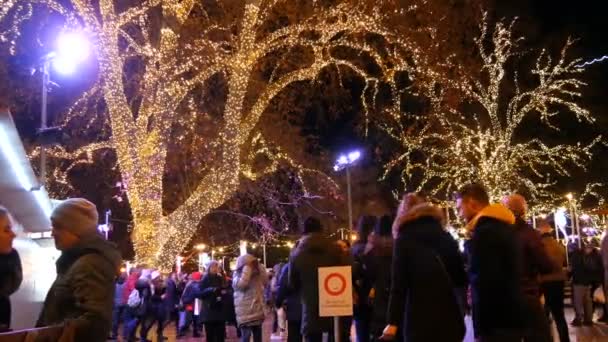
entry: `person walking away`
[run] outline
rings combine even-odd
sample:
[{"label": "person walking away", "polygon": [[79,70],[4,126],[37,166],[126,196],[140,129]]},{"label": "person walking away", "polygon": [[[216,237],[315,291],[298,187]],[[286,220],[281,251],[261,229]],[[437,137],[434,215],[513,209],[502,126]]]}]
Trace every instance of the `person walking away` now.
[{"label": "person walking away", "polygon": [[355,295],[355,301],[353,309],[353,317],[355,324],[355,328],[358,342],[370,342],[370,323],[372,312],[372,307],[369,302],[369,293],[371,289],[371,285],[366,282],[367,278],[363,269],[363,256],[370,235],[373,230],[376,223],[376,216],[361,216],[357,222],[356,230],[358,239],[352,246],[353,272],[353,288]]},{"label": "person walking away", "polygon": [[442,210],[426,202],[422,196],[413,193],[404,195],[393,228],[395,238],[392,265],[392,277],[387,317],[388,324],[383,333],[381,340],[395,339],[401,326],[403,341],[412,342],[436,341],[449,342],[461,342],[465,335],[464,319],[456,294],[455,282],[461,282],[465,275],[464,264],[459,254],[457,243],[443,227],[444,219]]},{"label": "person walking away", "polygon": [[597,283],[599,278],[603,276],[603,268],[601,256],[598,251],[594,248],[589,243],[585,243],[582,249],[575,250],[571,257],[573,301],[575,312],[575,319],[570,323],[574,326],[579,326],[584,325],[589,326],[593,325],[593,310],[591,292],[591,286],[595,283]]},{"label": "person walking away", "polygon": [[289,275],[288,282],[289,288],[300,293],[302,305],[302,315],[301,332],[307,342],[321,342],[323,333],[332,333],[332,318],[319,316],[318,275],[318,267],[347,266],[352,264],[351,256],[345,256],[342,250],[337,243],[324,236],[322,224],[316,217],[309,217],[304,221],[303,232],[304,236],[299,240],[298,245],[291,253],[289,264]]},{"label": "person walking away", "polygon": [[118,330],[121,323],[123,323],[124,311],[126,307],[126,301],[124,301],[123,291],[124,291],[126,284],[127,277],[126,273],[122,273],[116,281],[115,287],[114,298],[114,302],[112,314],[112,325],[111,334],[108,340],[114,340],[118,339]]},{"label": "person walking away", "polygon": [[300,293],[290,288],[288,283],[289,273],[289,263],[284,265],[278,278],[278,285],[276,306],[285,308],[287,319],[287,342],[302,342],[301,326],[302,314],[302,306],[300,300]]},{"label": "person walking away", "polygon": [[553,263],[547,254],[542,243],[540,233],[538,232],[525,221],[527,210],[527,204],[525,198],[517,193],[503,198],[503,204],[516,216],[514,227],[518,241],[522,249],[522,278],[520,279],[522,290],[524,291],[525,307],[525,326],[523,342],[551,342],[553,341],[549,322],[541,302],[541,295],[539,277],[543,274],[548,274],[555,271]]},{"label": "person walking away", "polygon": [[74,198],[63,201],[51,213],[52,235],[56,248],[62,252],[56,263],[57,276],[46,296],[36,327],[42,327],[64,323],[64,334],[73,334],[75,341],[100,342],[106,340],[111,328],[114,282],[119,272],[121,257],[114,244],[103,239],[97,232],[98,218],[97,209],[93,203],[81,198]]},{"label": "person walking away", "polygon": [[555,238],[550,225],[546,220],[537,220],[537,224],[541,233],[541,241],[546,252],[554,266],[554,270],[552,273],[541,275],[540,278],[542,292],[545,299],[545,305],[553,317],[559,337],[559,342],[570,342],[569,334],[564,312],[564,289],[567,276],[564,266],[566,265],[566,254],[565,247],[558,242]]},{"label": "person walking away", "polygon": [[12,229],[13,224],[11,216],[6,208],[0,206],[0,333],[10,331],[11,321],[11,305],[9,296],[16,292],[20,286],[22,281],[22,270],[20,258],[18,253],[13,247],[13,241],[16,236]]},{"label": "person walking away", "polygon": [[268,282],[268,278],[265,267],[253,256],[248,253],[239,257],[237,260],[236,270],[233,278],[234,300],[237,321],[242,334],[241,338],[241,342],[249,342],[251,337],[253,337],[254,342],[262,342],[262,325],[265,319],[264,306],[264,289]]},{"label": "person walking away", "polygon": [[207,342],[223,342],[225,339],[226,319],[225,300],[227,292],[223,278],[219,272],[219,263],[212,259],[207,268],[207,273],[200,284],[203,307],[201,315],[201,320],[205,328],[206,338]]},{"label": "person walking away", "polygon": [[176,331],[176,335],[180,334],[179,333],[179,314],[178,310],[180,294],[179,296],[178,291],[178,278],[176,272],[172,272],[169,276],[166,281],[166,287],[164,301],[165,310],[167,313],[167,318],[169,321],[174,323]]},{"label": "person walking away", "polygon": [[266,300],[273,315],[273,319],[272,332],[273,336],[281,337],[284,332],[284,330],[280,321],[279,312],[280,307],[276,306],[276,297],[278,286],[278,278],[284,263],[278,263],[273,266],[269,284],[267,288]]},{"label": "person walking away", "polygon": [[182,295],[181,300],[186,317],[181,324],[182,320],[180,318],[180,324],[178,337],[184,337],[190,325],[193,327],[193,337],[201,337],[200,330],[200,321],[199,312],[194,313],[195,299],[201,297],[200,285],[201,277],[201,272],[193,272],[189,280],[186,285]]},{"label": "person walking away", "polygon": [[140,341],[147,341],[147,332],[146,325],[149,313],[150,299],[152,293],[150,280],[152,271],[149,269],[142,269],[133,289],[129,295],[127,302],[127,312],[128,320],[126,319],[125,321],[127,325],[125,340],[130,341],[135,341],[135,336],[137,331],[137,327],[140,326]]},{"label": "person walking away", "polygon": [[490,205],[488,194],[484,187],[478,184],[471,184],[463,186],[455,196],[459,214],[467,223],[466,228],[470,233],[471,239],[468,245],[469,265],[469,276],[475,336],[480,342],[495,341],[521,341],[524,325],[523,314],[524,300],[521,286],[522,270],[522,251],[513,228],[515,218],[512,212],[502,205],[498,204]]},{"label": "person walking away", "polygon": [[167,313],[164,301],[165,296],[166,286],[159,271],[156,270],[151,273],[150,282],[150,292],[149,305],[147,306],[144,321],[142,324],[142,340],[146,338],[151,328],[156,324],[156,331],[157,341],[161,342],[166,339],[163,335],[164,326]]},{"label": "person walking away", "polygon": [[372,341],[377,341],[380,337],[384,328],[388,324],[386,316],[388,308],[391,280],[391,272],[393,249],[393,240],[391,232],[391,228],[394,220],[390,215],[384,215],[378,219],[370,236],[364,252],[363,261],[363,270],[364,282],[370,284],[369,302],[372,309],[369,322]]}]

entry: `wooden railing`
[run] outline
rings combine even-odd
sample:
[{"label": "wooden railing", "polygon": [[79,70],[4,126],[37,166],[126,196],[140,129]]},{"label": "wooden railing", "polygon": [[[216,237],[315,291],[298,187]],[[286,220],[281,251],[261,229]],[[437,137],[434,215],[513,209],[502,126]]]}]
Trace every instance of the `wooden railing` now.
[{"label": "wooden railing", "polygon": [[[21,330],[4,333],[0,333],[0,341],[5,342],[55,342],[59,341],[63,333],[63,326],[53,326],[49,327]],[[61,341],[64,342],[72,342],[70,341]]]}]

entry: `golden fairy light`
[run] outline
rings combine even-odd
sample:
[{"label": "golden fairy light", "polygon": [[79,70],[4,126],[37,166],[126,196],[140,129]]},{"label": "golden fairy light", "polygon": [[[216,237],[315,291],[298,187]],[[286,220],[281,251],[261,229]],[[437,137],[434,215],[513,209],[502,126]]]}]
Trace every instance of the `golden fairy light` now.
[{"label": "golden fairy light", "polygon": [[[256,128],[261,116],[274,98],[292,83],[313,80],[326,68],[348,71],[364,81],[365,87],[361,96],[366,126],[381,85],[387,85],[395,96],[399,96],[396,75],[406,72],[410,77],[423,79],[420,71],[426,63],[425,58],[434,54],[422,52],[412,35],[417,35],[436,45],[435,29],[399,21],[402,27],[411,27],[412,37],[391,29],[389,14],[417,20],[421,17],[416,13],[427,1],[421,0],[406,9],[395,9],[390,1],[343,1],[331,7],[314,0],[307,8],[311,14],[278,27],[270,19],[276,6],[289,6],[287,1],[267,0],[246,0],[229,20],[214,20],[203,2],[191,0],[145,0],[131,7],[119,1],[103,0],[92,2],[81,0],[7,0],[0,7],[0,21],[7,30],[0,32],[2,42],[14,44],[22,22],[31,16],[31,11],[42,7],[66,17],[66,26],[84,30],[95,43],[99,71],[97,82],[67,113],[62,122],[66,124],[99,101],[105,104],[110,130],[109,139],[71,151],[59,146],[53,151],[56,157],[78,163],[91,163],[95,150],[111,148],[115,150],[119,168],[133,214],[133,240],[138,261],[170,268],[175,256],[187,245],[202,218],[225,202],[238,189],[240,176],[255,178],[259,175],[250,167],[254,156],[262,154],[274,160],[262,173],[274,170],[278,159],[300,168],[300,175],[310,172],[276,148],[270,149]],[[210,143],[217,152],[217,158],[182,205],[171,212],[163,213],[163,178],[171,129],[176,122],[189,126],[189,121],[180,117],[178,110],[193,90],[216,75],[222,75],[227,81],[228,92],[218,138]],[[255,98],[250,98],[251,79],[257,65],[265,56],[297,48],[305,49],[310,60],[301,67],[282,72],[273,72],[268,83],[254,92]],[[336,52],[341,49],[352,51],[380,69],[374,72],[364,64]],[[131,81],[126,70],[135,63],[141,66],[142,77],[135,82]],[[215,4],[220,11],[229,5],[220,1]],[[90,126],[96,118],[91,116],[86,126]],[[66,182],[66,178],[56,173],[55,177]],[[203,28],[194,36],[191,30]],[[187,105],[194,112],[194,104]]]},{"label": "golden fairy light", "polygon": [[[551,145],[536,137],[522,138],[520,133],[524,125],[536,122],[558,131],[557,117],[571,114],[580,122],[592,124],[596,121],[591,113],[581,103],[581,90],[586,84],[579,78],[584,69],[578,66],[581,60],[569,58],[568,53],[573,41],[569,39],[556,59],[545,50],[541,51],[529,72],[535,79],[535,84],[521,82],[516,71],[511,79],[509,70],[522,54],[518,49],[519,39],[513,37],[513,22],[510,26],[500,22],[490,31],[485,17],[480,27],[482,32],[475,42],[482,64],[480,74],[463,73],[458,78],[443,76],[437,77],[443,95],[431,99],[432,107],[430,115],[423,118],[416,118],[403,112],[398,118],[414,120],[415,124],[405,127],[398,124],[385,125],[384,129],[401,145],[401,153],[387,163],[385,177],[395,170],[399,171],[405,187],[411,190],[425,190],[440,198],[445,198],[462,185],[474,181],[484,184],[490,191],[495,200],[507,193],[519,191],[527,195],[533,204],[542,205],[562,196],[553,188],[555,176],[569,176],[572,167],[585,168],[592,157],[592,148],[602,140],[600,136],[585,144],[581,143]],[[471,104],[468,110],[450,108],[438,100],[451,92],[451,96],[460,96],[464,103]],[[412,131],[411,127],[419,127],[418,131]]]}]

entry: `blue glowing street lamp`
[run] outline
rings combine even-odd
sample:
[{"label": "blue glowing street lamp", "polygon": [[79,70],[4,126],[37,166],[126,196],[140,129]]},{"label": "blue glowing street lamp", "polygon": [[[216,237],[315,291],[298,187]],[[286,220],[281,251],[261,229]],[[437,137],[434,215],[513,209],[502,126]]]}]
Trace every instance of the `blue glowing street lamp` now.
[{"label": "blue glowing street lamp", "polygon": [[[347,195],[348,217],[348,228],[350,229],[353,223],[351,191],[350,171],[350,167],[361,157],[361,152],[356,150],[351,152],[346,155],[340,155],[337,160],[334,166],[334,171],[338,172],[344,170],[346,171],[347,187]],[[344,230],[341,230],[341,239],[344,239]]]},{"label": "blue glowing street lamp", "polygon": [[[45,55],[42,59],[42,90],[41,113],[41,126],[39,130],[39,135],[44,136],[57,130],[56,128],[49,128],[47,125],[47,100],[50,82],[51,84],[49,71],[52,64],[55,71],[60,74],[67,75],[73,74],[77,69],[78,65],[82,63],[88,58],[91,49],[90,44],[86,37],[82,32],[72,31],[66,31],[59,35],[56,42],[55,50]],[[41,143],[40,162],[40,182],[43,187],[46,180],[46,159],[45,142]]]}]

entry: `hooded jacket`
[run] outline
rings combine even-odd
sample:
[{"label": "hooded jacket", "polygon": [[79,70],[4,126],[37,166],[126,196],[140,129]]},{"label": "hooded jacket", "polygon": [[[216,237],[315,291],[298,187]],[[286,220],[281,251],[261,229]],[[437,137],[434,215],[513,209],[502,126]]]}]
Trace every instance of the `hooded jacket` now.
[{"label": "hooded jacket", "polygon": [[207,273],[200,283],[201,295],[203,302],[203,309],[201,313],[201,321],[205,323],[210,322],[223,322],[227,320],[226,314],[227,298],[227,294],[225,280],[223,276],[219,274],[213,274]]},{"label": "hooded jacket", "polygon": [[300,293],[302,308],[302,319],[301,332],[306,335],[331,331],[332,323],[331,318],[319,318],[318,276],[318,267],[343,266],[351,265],[352,261],[348,256],[344,254],[338,244],[326,237],[321,233],[312,233],[306,235],[299,240],[299,244],[292,252],[290,259],[289,274],[288,283],[290,288]]},{"label": "hooded jacket", "polygon": [[76,341],[105,341],[111,327],[112,308],[114,295],[114,282],[118,273],[121,257],[114,244],[103,240],[98,234],[80,241],[76,246],[62,252],[56,263],[57,277],[47,295],[39,318],[36,327],[41,327],[64,323],[73,329]]},{"label": "hooded jacket", "polygon": [[265,318],[265,314],[264,309],[265,305],[264,296],[264,289],[268,282],[268,276],[266,270],[263,265],[257,263],[257,269],[251,266],[258,260],[250,254],[239,256],[237,260],[236,270],[233,278],[234,298],[234,302],[237,321],[238,325],[253,325],[262,324]]},{"label": "hooded jacket", "polygon": [[522,274],[522,251],[513,228],[515,218],[511,211],[499,204],[487,206],[482,210],[468,223],[467,228],[472,232],[471,239],[468,245],[469,251],[469,277],[471,288],[475,336],[490,336],[499,331],[519,331],[523,325],[522,316],[524,299],[521,284]]},{"label": "hooded jacket", "polygon": [[[406,215],[397,218],[399,229],[393,252],[392,277],[387,319],[389,324],[402,327],[404,340],[409,342],[428,341],[460,342],[464,338],[465,328],[463,317],[456,295],[455,288],[464,286],[466,279],[463,261],[456,242],[449,233],[445,231],[442,225],[443,216],[440,209],[428,204],[421,204],[411,208]],[[437,322],[441,322],[438,330]]]}]

